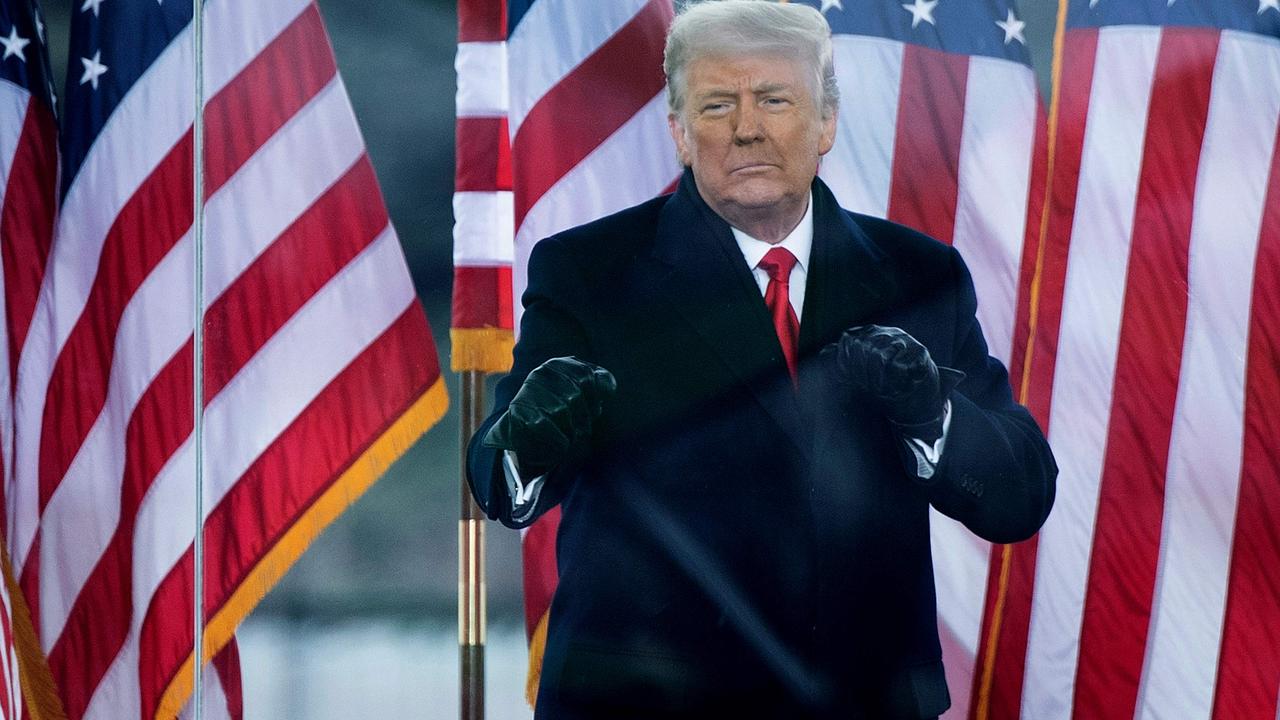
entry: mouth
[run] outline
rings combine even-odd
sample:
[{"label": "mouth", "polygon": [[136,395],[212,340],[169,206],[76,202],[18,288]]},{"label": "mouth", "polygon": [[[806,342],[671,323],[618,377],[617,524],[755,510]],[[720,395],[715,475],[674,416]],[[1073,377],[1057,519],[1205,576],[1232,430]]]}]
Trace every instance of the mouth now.
[{"label": "mouth", "polygon": [[776,165],[769,163],[751,163],[736,167],[730,171],[730,174],[738,174],[747,175],[764,173],[776,169]]}]

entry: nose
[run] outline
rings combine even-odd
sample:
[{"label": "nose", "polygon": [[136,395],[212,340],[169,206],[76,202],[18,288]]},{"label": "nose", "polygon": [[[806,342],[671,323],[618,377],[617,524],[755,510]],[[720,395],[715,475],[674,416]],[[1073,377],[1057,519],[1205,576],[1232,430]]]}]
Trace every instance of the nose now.
[{"label": "nose", "polygon": [[755,104],[753,99],[748,98],[738,104],[738,110],[736,114],[734,130],[734,143],[741,145],[746,145],[762,140],[764,134],[762,122],[762,114]]}]

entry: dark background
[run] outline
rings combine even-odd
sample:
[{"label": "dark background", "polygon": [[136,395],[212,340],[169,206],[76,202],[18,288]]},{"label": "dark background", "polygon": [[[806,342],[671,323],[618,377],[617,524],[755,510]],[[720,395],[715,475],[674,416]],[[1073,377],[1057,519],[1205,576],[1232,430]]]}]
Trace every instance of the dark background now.
[{"label": "dark background", "polygon": [[[349,511],[335,521],[255,611],[254,618],[321,623],[355,617],[428,618],[451,623],[456,611],[460,447],[457,377],[448,372],[454,151],[454,60],[456,28],[455,0],[319,0],[342,73],[418,291],[434,331],[452,402],[451,411]],[[492,523],[488,527],[488,598],[491,623],[520,624],[519,534]],[[1026,36],[1046,100],[1056,4],[1051,0],[1021,2]],[[79,10],[80,0],[41,3],[47,17],[51,54],[57,78],[64,78],[70,13]]]}]

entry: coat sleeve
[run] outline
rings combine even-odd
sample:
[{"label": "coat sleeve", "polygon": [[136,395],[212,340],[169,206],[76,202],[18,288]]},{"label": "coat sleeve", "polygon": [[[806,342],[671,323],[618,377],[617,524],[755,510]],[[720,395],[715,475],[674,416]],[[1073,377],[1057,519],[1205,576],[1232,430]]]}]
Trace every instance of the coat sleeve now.
[{"label": "coat sleeve", "polygon": [[1057,467],[1045,437],[1028,411],[1014,401],[1005,367],[990,355],[976,317],[976,298],[972,280],[957,251],[951,251],[957,334],[951,366],[966,373],[966,377],[951,394],[952,418],[944,451],[936,473],[928,482],[931,502],[941,513],[960,521],[981,538],[1000,543],[1017,542],[1031,537],[1044,523],[1055,497]]},{"label": "coat sleeve", "polygon": [[482,441],[489,429],[504,412],[529,373],[540,364],[554,357],[572,356],[587,360],[590,355],[586,335],[580,318],[574,308],[582,307],[577,300],[583,294],[582,275],[565,244],[556,237],[541,240],[533,249],[528,266],[528,285],[521,299],[524,309],[520,325],[519,339],[514,349],[512,371],[497,383],[492,412],[469,442],[467,457],[468,480],[474,498],[487,516],[513,528],[525,527],[559,502],[568,491],[569,479],[573,476],[575,463],[571,462],[548,473],[533,512],[516,521],[512,517],[513,507],[502,465],[501,451],[483,446]]}]

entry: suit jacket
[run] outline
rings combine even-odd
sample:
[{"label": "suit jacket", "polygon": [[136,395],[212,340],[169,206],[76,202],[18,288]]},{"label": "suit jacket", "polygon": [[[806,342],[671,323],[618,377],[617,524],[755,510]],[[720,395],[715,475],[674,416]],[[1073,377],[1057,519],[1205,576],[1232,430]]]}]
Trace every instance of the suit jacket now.
[{"label": "suit jacket", "polygon": [[[968,271],[955,250],[902,226],[841,210],[821,180],[813,181],[814,237],[800,331],[799,383],[793,387],[763,299],[726,223],[703,202],[688,170],[676,192],[539,242],[531,254],[524,313],[512,371],[497,387],[494,412],[470,444],[469,469],[473,494],[490,516],[515,527],[498,454],[479,442],[533,368],[551,357],[572,355],[612,371],[618,385],[590,448],[547,475],[538,513],[559,501],[563,511],[557,544],[560,580],[552,605],[537,711],[540,717],[666,717],[738,711],[750,717],[934,717],[949,706],[937,634],[928,511],[930,504],[994,543],[1026,539],[1041,526],[1052,504],[1056,467],[1044,438],[1029,414],[1012,400],[1005,368],[987,354]],[[932,478],[924,482],[905,469],[900,439],[879,411],[838,384],[821,349],[850,327],[870,323],[900,327],[924,344],[938,364],[967,374],[951,395],[952,418],[944,455]]]}]

